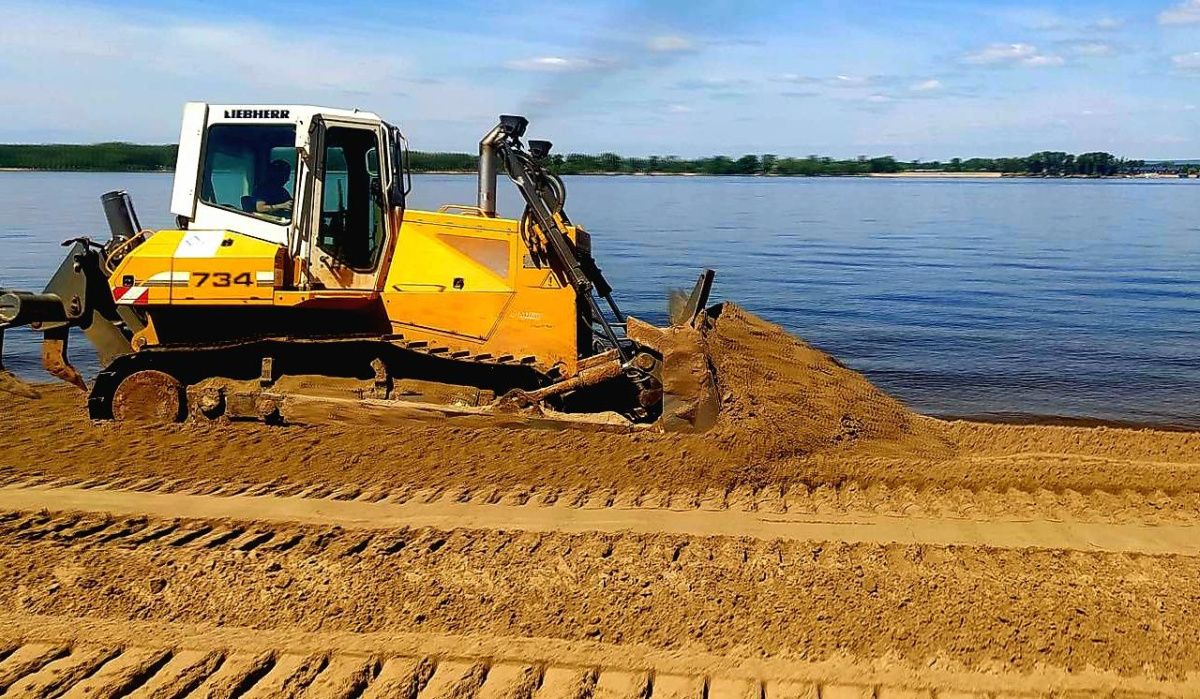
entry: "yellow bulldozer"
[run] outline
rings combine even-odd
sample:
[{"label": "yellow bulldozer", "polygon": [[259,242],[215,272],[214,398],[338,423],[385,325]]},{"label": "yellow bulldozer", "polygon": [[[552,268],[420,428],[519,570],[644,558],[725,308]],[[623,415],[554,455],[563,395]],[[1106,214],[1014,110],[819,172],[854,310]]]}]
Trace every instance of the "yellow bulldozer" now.
[{"label": "yellow bulldozer", "polygon": [[[241,419],[301,423],[326,419],[387,421],[429,416],[470,424],[694,431],[709,428],[718,413],[714,381],[704,347],[703,326],[713,273],[706,269],[672,312],[670,327],[658,328],[622,313],[592,254],[592,237],[566,215],[564,182],[546,168],[550,142],[524,139],[528,120],[504,115],[479,143],[478,202],[421,212],[404,206],[412,185],[407,142],[399,129],[370,112],[299,106],[186,104],[171,199],[174,230],[143,230],[127,194],[111,191],[101,197],[112,237],[103,243],[75,237],[65,259],[42,293],[0,288],[0,351],[5,329],[25,325],[43,333],[43,364],[50,373],[86,391],[92,419]],[[89,388],[66,354],[70,329],[79,327],[99,354],[102,368]],[[526,204],[519,220],[496,216],[497,177],[505,172]]]}]

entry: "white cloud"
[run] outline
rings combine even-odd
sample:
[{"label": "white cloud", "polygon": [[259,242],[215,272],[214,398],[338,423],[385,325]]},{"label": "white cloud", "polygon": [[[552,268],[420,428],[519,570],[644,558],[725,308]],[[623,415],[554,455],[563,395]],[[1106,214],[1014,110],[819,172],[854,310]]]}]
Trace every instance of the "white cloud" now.
[{"label": "white cloud", "polygon": [[302,50],[290,41],[273,39],[262,28],[254,26],[246,27],[190,24],[164,29],[163,37],[172,50],[190,55],[216,56],[234,67],[233,72],[261,85],[285,85],[297,88],[324,88],[368,92],[381,89],[386,81],[379,80],[381,66],[388,74],[395,75],[391,69],[399,68],[399,62],[393,57],[343,48],[325,47],[314,52]]},{"label": "white cloud", "polygon": [[675,35],[660,35],[649,38],[645,44],[649,50],[656,53],[683,53],[693,51],[697,49],[696,43],[686,37]]},{"label": "white cloud", "polygon": [[979,51],[965,57],[965,62],[977,64],[989,64],[1025,60],[1037,55],[1037,49],[1033,45],[1018,43],[1013,44],[993,44]]},{"label": "white cloud", "polygon": [[810,76],[794,73],[785,73],[776,77],[775,79],[781,82],[785,82],[799,84],[811,84],[819,81],[815,78]]},{"label": "white cloud", "polygon": [[668,112],[675,114],[683,114],[692,112],[691,108],[685,105],[679,104],[673,104],[668,107]]},{"label": "white cloud", "polygon": [[1200,23],[1200,0],[1185,0],[1182,3],[1166,10],[1162,11],[1158,16],[1159,23],[1165,25],[1187,25]]},{"label": "white cloud", "polygon": [[999,16],[1007,18],[1023,28],[1054,34],[1086,32],[1114,32],[1126,26],[1126,20],[1109,14],[1089,17],[1077,13],[1061,14],[1047,10],[1025,7],[997,11]]},{"label": "white cloud", "polygon": [[834,77],[830,82],[831,85],[838,87],[855,88],[864,87],[873,84],[874,78],[870,76],[851,75],[839,74]]},{"label": "white cloud", "polygon": [[1111,44],[1104,42],[1083,41],[1085,42],[1074,43],[1069,45],[1069,49],[1076,55],[1090,57],[1105,57],[1113,55],[1117,49]]},{"label": "white cloud", "polygon": [[1099,31],[1114,31],[1122,28],[1125,24],[1124,20],[1119,19],[1109,16],[1101,18],[1090,24],[1088,28]]},{"label": "white cloud", "polygon": [[995,43],[987,46],[979,51],[967,55],[963,58],[963,62],[974,65],[1001,66],[1049,67],[1063,65],[1064,61],[1060,56],[1040,52],[1036,46],[1024,43],[1013,43],[1009,44]]},{"label": "white cloud", "polygon": [[753,87],[753,82],[747,79],[741,78],[708,77],[704,78],[683,80],[676,84],[677,88],[688,90],[710,91],[721,92],[740,91]]},{"label": "white cloud", "polygon": [[[102,140],[174,141],[178,134],[179,107],[187,100],[205,100],[216,103],[297,103],[366,108],[398,120],[418,142],[431,143],[420,129],[449,145],[477,137],[478,123],[493,119],[504,93],[495,87],[452,77],[434,82],[422,82],[408,56],[409,48],[382,47],[351,31],[310,31],[299,28],[281,32],[278,25],[231,19],[223,22],[148,9],[134,16],[94,5],[67,3],[15,4],[0,0],[0,101],[6,118],[0,124],[0,140],[92,142]],[[456,104],[456,114],[447,115],[445,104]]]},{"label": "white cloud", "polygon": [[1171,57],[1172,64],[1177,71],[1184,73],[1200,75],[1200,51],[1176,55]]},{"label": "white cloud", "polygon": [[572,58],[556,56],[544,56],[513,60],[509,61],[505,64],[508,68],[519,71],[542,72],[555,72],[568,73],[612,69],[616,62],[609,59],[576,57]]},{"label": "white cloud", "polygon": [[933,92],[940,90],[944,87],[943,83],[937,79],[929,79],[911,85],[909,89],[914,92],[920,92],[924,93]]},{"label": "white cloud", "polygon": [[30,9],[25,13],[5,8],[6,23],[0,29],[0,56],[7,54],[22,61],[41,54],[47,62],[84,60],[91,66],[103,64],[131,64],[156,71],[194,78],[200,65],[206,75],[231,76],[241,83],[276,89],[327,89],[348,92],[367,92],[393,88],[402,62],[395,54],[316,36],[280,34],[267,26],[249,22],[209,23],[203,20],[185,19],[159,23],[129,21],[122,16],[88,8]]},{"label": "white cloud", "polygon": [[875,93],[869,95],[865,98],[867,102],[877,104],[889,103],[895,101],[891,96],[879,93]]},{"label": "white cloud", "polygon": [[1033,67],[1054,67],[1063,65],[1065,60],[1061,57],[1056,55],[1037,55],[1022,61],[1022,65]]},{"label": "white cloud", "polygon": [[1061,18],[1056,16],[1043,16],[1032,21],[1029,27],[1038,31],[1051,32],[1063,30],[1068,28],[1067,22]]}]

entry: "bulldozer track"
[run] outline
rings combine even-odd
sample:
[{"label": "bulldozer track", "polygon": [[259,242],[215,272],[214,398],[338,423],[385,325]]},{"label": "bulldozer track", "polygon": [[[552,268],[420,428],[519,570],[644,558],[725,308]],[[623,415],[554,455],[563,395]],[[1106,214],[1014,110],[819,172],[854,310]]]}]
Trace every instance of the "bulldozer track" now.
[{"label": "bulldozer track", "polygon": [[258,337],[235,341],[185,345],[164,345],[152,346],[136,353],[123,355],[99,372],[89,393],[88,406],[90,417],[101,420],[113,418],[113,398],[122,380],[142,369],[168,369],[173,366],[178,367],[183,359],[194,361],[197,355],[211,355],[204,360],[216,366],[232,363],[231,357],[240,351],[255,351],[267,356],[277,356],[293,347],[319,347],[335,350],[342,347],[351,348],[372,345],[379,351],[405,352],[459,366],[489,366],[502,369],[528,371],[547,378],[549,366],[541,363],[532,355],[515,356],[511,355],[496,356],[484,353],[465,354],[451,351],[450,347],[417,340],[406,340],[401,333],[386,335],[369,334],[327,338],[278,336]]},{"label": "bulldozer track", "polygon": [[594,643],[555,642],[544,639],[462,637],[428,634],[284,634],[239,628],[207,629],[170,624],[94,622],[82,641],[73,620],[53,617],[0,617],[0,637],[7,638],[0,649],[0,695],[26,697],[170,699],[261,697],[464,699],[1005,699],[1072,696],[1136,698],[1198,696],[1192,684],[1094,673],[1037,672],[1026,674],[986,673],[859,664],[846,660],[821,663],[675,653]]},{"label": "bulldozer track", "polygon": [[[725,500],[709,503],[686,500],[686,509],[672,509],[660,499],[619,501],[615,495],[567,492],[556,497],[496,497],[495,492],[472,500],[465,491],[423,491],[402,497],[351,490],[307,489],[296,495],[271,495],[269,486],[219,488],[216,493],[155,492],[158,482],[133,482],[126,489],[46,485],[0,487],[0,511],[9,511],[10,522],[0,523],[0,532],[23,532],[20,536],[67,540],[142,541],[136,517],[242,521],[249,523],[226,532],[248,550],[269,542],[275,535],[253,528],[293,524],[312,525],[367,532],[402,529],[497,529],[531,532],[668,534],[695,537],[743,537],[760,540],[841,541],[853,543],[957,545],[1159,554],[1200,555],[1200,524],[1124,523],[927,517],[817,511],[806,507],[743,509]],[[20,516],[21,512],[51,511],[69,512],[38,525],[47,515]],[[110,518],[84,526],[67,526],[71,520]],[[162,543],[168,536],[157,531],[148,541]],[[207,546],[217,546],[227,542],[207,536]],[[741,505],[755,505],[749,498]]]}]

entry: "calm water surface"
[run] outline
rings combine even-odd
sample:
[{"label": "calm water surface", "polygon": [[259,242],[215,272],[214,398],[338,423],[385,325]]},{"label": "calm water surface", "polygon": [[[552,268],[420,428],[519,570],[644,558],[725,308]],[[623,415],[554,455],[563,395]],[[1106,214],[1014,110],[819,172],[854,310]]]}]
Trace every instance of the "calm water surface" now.
[{"label": "calm water surface", "polygon": [[[1200,426],[1200,225],[1195,214],[1200,181],[1147,181],[931,180],[579,177],[568,179],[568,212],[592,232],[596,255],[627,311],[659,323],[664,319],[667,289],[691,284],[702,266],[718,270],[714,299],[733,299],[827,350],[924,413],[973,416],[1046,415]],[[40,288],[62,259],[61,239],[81,234],[108,237],[97,197],[109,189],[128,188],[146,227],[169,227],[169,174],[0,173],[0,287]],[[411,205],[422,208],[473,201],[474,179],[460,176],[417,176]],[[36,335],[18,329],[7,334],[6,362],[24,376],[38,376]],[[73,359],[89,374],[96,363],[82,337],[74,342]],[[501,210],[511,215],[520,209],[516,191],[501,189]]]}]

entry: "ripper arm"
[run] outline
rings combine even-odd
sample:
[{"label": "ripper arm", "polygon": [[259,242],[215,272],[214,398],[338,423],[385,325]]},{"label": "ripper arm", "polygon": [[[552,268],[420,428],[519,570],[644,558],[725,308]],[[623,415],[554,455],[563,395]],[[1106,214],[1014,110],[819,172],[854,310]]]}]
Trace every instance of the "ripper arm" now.
[{"label": "ripper arm", "polygon": [[131,309],[118,308],[114,302],[101,265],[102,247],[86,238],[77,238],[63,243],[72,247],[42,293],[12,290],[0,290],[0,369],[3,369],[3,332],[10,328],[28,326],[43,333],[42,361],[49,373],[84,390],[86,386],[82,377],[67,357],[69,332],[72,327],[80,328],[96,348],[104,365],[116,357],[132,351],[128,338],[144,324]]}]

